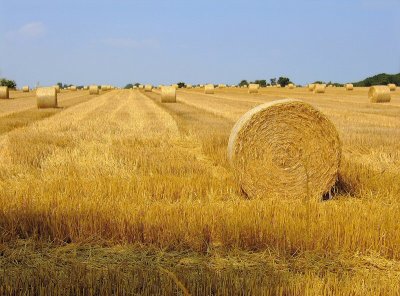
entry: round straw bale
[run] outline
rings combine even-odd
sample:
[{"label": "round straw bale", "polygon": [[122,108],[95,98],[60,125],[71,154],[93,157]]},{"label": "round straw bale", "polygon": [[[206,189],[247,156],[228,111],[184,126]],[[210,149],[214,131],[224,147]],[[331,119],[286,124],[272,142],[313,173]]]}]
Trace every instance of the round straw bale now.
[{"label": "round straw bale", "polygon": [[252,94],[253,93],[258,93],[258,92],[260,85],[258,84],[250,84],[249,86],[248,93]]},{"label": "round straw bale", "polygon": [[368,96],[371,102],[375,103],[379,103],[390,102],[391,100],[390,88],[387,86],[373,86],[369,88]]},{"label": "round straw bale", "polygon": [[107,89],[107,85],[101,85],[101,89],[102,91],[106,91]]},{"label": "round straw bale", "polygon": [[327,84],[315,84],[314,93],[325,93],[326,85]]},{"label": "round straw bale", "polygon": [[315,84],[309,84],[308,87],[309,92],[310,91],[314,91],[315,87]]},{"label": "round straw bale", "polygon": [[97,85],[90,85],[89,88],[89,94],[91,95],[95,95],[99,94],[99,89]]},{"label": "round straw bale", "polygon": [[[57,93],[60,93],[60,89],[61,90],[59,85],[54,85],[53,87],[55,88]],[[69,88],[69,87],[68,86],[68,88]]]},{"label": "round straw bale", "polygon": [[277,88],[281,88],[281,85],[279,84],[276,85]]},{"label": "round straw bale", "polygon": [[149,84],[145,85],[145,92],[152,92],[153,86]]},{"label": "round straw bale", "polygon": [[77,87],[75,86],[71,86],[70,90],[72,91],[76,91],[77,89]]},{"label": "round straw bale", "polygon": [[348,83],[348,84],[345,85],[345,89],[348,91],[352,91],[354,88],[353,84]]},{"label": "round straw bale", "polygon": [[214,85],[212,84],[207,84],[205,87],[205,94],[214,94]]},{"label": "round straw bale", "polygon": [[294,89],[295,88],[294,84],[290,83],[289,85],[288,83],[288,88],[290,89]]},{"label": "round straw bale", "polygon": [[29,86],[23,86],[22,89],[23,92],[29,92],[30,91]]},{"label": "round straw bale", "polygon": [[36,91],[37,103],[37,107],[40,108],[56,108],[57,106],[57,92],[55,87],[41,87],[43,88],[38,88]]},{"label": "round straw bale", "polygon": [[396,91],[396,84],[388,84],[388,86],[391,92],[392,91]]},{"label": "round straw bale", "polygon": [[161,89],[161,102],[164,103],[175,103],[176,101],[176,88],[173,86],[163,86]]},{"label": "round straw bale", "polygon": [[226,84],[220,84],[219,83],[218,88],[226,88]]},{"label": "round straw bale", "polygon": [[299,100],[285,99],[263,104],[250,110],[239,119],[231,131],[228,146],[228,158],[243,191],[250,197],[275,197],[292,199],[297,198],[309,198],[320,199],[322,195],[328,192],[337,180],[339,166],[341,155],[341,145],[338,133],[335,127],[329,119],[309,104]]},{"label": "round straw bale", "polygon": [[9,99],[9,90],[7,86],[0,86],[0,99]]},{"label": "round straw bale", "polygon": [[186,85],[187,90],[188,89],[192,89],[193,88],[192,84],[187,84],[189,85]]}]

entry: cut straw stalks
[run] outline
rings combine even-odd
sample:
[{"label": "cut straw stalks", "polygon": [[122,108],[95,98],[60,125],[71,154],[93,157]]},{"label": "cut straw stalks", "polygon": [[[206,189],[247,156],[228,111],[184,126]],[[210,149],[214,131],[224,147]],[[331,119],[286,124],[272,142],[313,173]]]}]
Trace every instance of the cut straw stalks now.
[{"label": "cut straw stalks", "polygon": [[241,187],[248,197],[260,198],[275,197],[281,199],[290,199],[307,198],[321,201],[322,196],[329,191],[336,182],[341,155],[341,145],[338,133],[335,127],[329,119],[309,104],[303,102],[299,100],[285,99],[263,104],[250,110],[240,118],[231,131],[228,146],[228,158]]},{"label": "cut straw stalks", "polygon": [[381,103],[390,102],[391,100],[390,88],[387,86],[371,86],[369,90],[368,95],[370,102],[375,103]]},{"label": "cut straw stalks", "polygon": [[38,88],[36,91],[37,102],[37,106],[39,109],[46,108],[55,108],[58,106],[57,103],[57,92],[55,87],[41,87],[43,88]]}]

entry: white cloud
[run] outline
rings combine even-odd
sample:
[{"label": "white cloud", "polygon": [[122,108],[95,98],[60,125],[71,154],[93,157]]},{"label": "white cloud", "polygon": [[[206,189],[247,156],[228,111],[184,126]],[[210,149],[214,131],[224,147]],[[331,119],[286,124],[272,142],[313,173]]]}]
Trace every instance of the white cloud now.
[{"label": "white cloud", "polygon": [[17,30],[8,32],[7,35],[10,38],[34,39],[42,36],[46,33],[46,29],[45,25],[41,22],[32,22],[24,25],[18,29]]},{"label": "white cloud", "polygon": [[108,46],[119,48],[155,48],[159,46],[159,42],[157,40],[151,39],[139,40],[135,40],[131,38],[109,38],[101,40],[101,43]]}]

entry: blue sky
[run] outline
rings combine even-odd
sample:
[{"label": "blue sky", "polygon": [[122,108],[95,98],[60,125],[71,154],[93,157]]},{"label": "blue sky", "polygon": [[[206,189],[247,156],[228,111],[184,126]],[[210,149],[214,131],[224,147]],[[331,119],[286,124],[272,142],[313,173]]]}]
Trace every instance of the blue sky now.
[{"label": "blue sky", "polygon": [[286,76],[301,84],[318,80],[343,82],[356,81],[381,72],[400,73],[400,0],[323,0],[251,1],[231,0],[199,1],[179,0],[165,1],[159,0],[137,1],[120,0],[76,1],[38,0],[32,1],[0,0],[0,76],[16,80],[18,85],[33,84],[49,85],[60,81],[73,84],[105,83],[123,86],[130,82],[165,84],[183,81],[190,83],[237,83],[242,79],[250,80]]}]

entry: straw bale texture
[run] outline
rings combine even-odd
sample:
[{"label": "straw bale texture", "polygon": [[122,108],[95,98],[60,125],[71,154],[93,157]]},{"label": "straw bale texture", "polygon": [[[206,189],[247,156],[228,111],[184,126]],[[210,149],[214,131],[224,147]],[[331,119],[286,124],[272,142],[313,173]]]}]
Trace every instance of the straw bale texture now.
[{"label": "straw bale texture", "polygon": [[36,91],[37,103],[37,107],[40,108],[56,108],[57,106],[57,92],[55,87],[41,87],[43,88],[38,88]]},{"label": "straw bale texture", "polygon": [[371,102],[375,103],[379,103],[390,102],[391,100],[390,88],[387,86],[373,86],[369,88],[368,96]]},{"label": "straw bale texture", "polygon": [[23,86],[22,89],[23,92],[29,92],[30,91],[29,86]]},{"label": "straw bale texture", "polygon": [[294,84],[290,83],[289,85],[288,83],[288,88],[290,89],[294,89],[295,88]]},{"label": "straw bale texture", "polygon": [[314,89],[314,93],[325,93],[326,85],[327,84],[316,84]]},{"label": "straw bale texture", "polygon": [[345,87],[346,90],[351,91],[354,89],[354,88],[353,84],[346,84]]},{"label": "straw bale texture", "polygon": [[308,87],[309,92],[310,91],[314,91],[315,87],[315,84],[309,84]]},{"label": "straw bale texture", "polygon": [[207,84],[205,87],[205,94],[214,94],[214,85],[212,84]]},{"label": "straw bale texture", "polygon": [[145,86],[145,92],[152,92],[152,87],[153,89],[152,85],[148,84],[146,85]]},{"label": "straw bale texture", "polygon": [[97,85],[90,85],[89,88],[89,93],[90,95],[94,95],[99,94],[99,89]]},{"label": "straw bale texture", "polygon": [[77,91],[77,87],[75,86],[71,86],[70,90],[73,91]]},{"label": "straw bale texture", "polygon": [[163,86],[161,89],[161,102],[164,103],[175,103],[176,101],[176,90],[174,86]]},{"label": "straw bale texture", "polygon": [[328,192],[336,182],[341,155],[341,145],[337,130],[327,117],[310,105],[299,100],[285,99],[263,104],[250,110],[240,118],[231,131],[228,146],[228,158],[243,191],[250,197],[277,197],[283,199],[309,198],[320,200],[323,194]]},{"label": "straw bale texture", "polygon": [[392,91],[396,91],[396,84],[388,84],[388,86],[391,92]]},{"label": "straw bale texture", "polygon": [[250,84],[249,87],[248,91],[250,94],[253,93],[258,93],[259,87],[260,87],[259,84]]},{"label": "straw bale texture", "polygon": [[9,99],[9,90],[7,86],[0,86],[0,99]]}]

